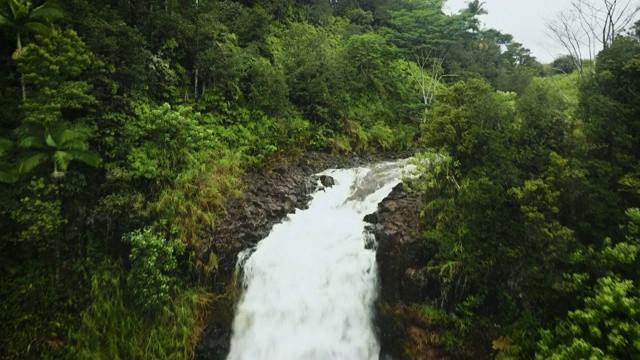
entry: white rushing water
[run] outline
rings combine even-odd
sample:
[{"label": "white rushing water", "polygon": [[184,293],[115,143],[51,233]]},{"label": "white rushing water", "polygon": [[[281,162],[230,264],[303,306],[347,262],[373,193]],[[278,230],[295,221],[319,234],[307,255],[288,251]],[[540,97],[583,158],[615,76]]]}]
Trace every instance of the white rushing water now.
[{"label": "white rushing water", "polygon": [[379,345],[375,335],[373,319],[373,304],[376,298],[377,276],[374,250],[365,249],[364,216],[375,211],[379,203],[401,179],[402,171],[399,163],[381,163],[367,167],[327,171],[323,173],[334,178],[337,185],[316,193],[307,210],[299,210],[286,221],[275,226],[269,236],[260,242],[254,252],[246,259],[247,253],[239,256],[240,264],[244,261],[243,282],[245,289],[236,310],[229,360],[348,359],[379,359]]}]

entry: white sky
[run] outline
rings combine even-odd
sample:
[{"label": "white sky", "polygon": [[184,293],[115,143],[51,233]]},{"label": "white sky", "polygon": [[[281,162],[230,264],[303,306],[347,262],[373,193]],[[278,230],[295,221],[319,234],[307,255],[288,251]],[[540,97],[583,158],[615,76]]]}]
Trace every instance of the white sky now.
[{"label": "white sky", "polygon": [[[483,0],[485,3],[484,7],[488,14],[480,17],[483,27],[496,29],[514,36],[514,41],[522,43],[524,47],[530,49],[533,55],[542,63],[549,63],[558,55],[565,53],[546,35],[545,20],[554,18],[556,14],[568,8],[571,0]],[[445,13],[456,13],[461,9],[466,8],[466,3],[470,0],[447,0],[445,7]]]}]

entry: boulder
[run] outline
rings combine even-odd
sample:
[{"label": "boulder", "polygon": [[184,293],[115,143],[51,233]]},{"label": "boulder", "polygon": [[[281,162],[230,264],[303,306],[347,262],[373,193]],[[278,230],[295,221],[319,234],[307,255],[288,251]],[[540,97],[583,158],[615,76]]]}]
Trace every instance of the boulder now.
[{"label": "boulder", "polygon": [[335,181],[333,177],[326,175],[321,175],[320,177],[320,181],[322,185],[326,188],[331,187],[335,185]]}]

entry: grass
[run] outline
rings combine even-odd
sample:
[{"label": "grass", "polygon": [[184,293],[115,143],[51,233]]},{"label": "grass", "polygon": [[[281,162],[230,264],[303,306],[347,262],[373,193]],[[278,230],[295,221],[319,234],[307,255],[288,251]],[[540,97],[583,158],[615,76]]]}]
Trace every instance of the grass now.
[{"label": "grass", "polygon": [[539,79],[546,83],[566,100],[570,108],[574,109],[578,104],[579,85],[582,79],[577,71],[575,71],[569,74],[557,74]]},{"label": "grass", "polygon": [[108,264],[92,276],[91,304],[81,315],[81,327],[70,334],[71,344],[69,348],[70,357],[76,359],[174,359],[190,359],[194,357],[194,349],[204,325],[204,310],[211,299],[211,295],[197,288],[186,288],[174,297],[169,305],[160,310],[157,314],[143,314],[128,303],[126,294],[122,293],[124,278],[120,264]]}]

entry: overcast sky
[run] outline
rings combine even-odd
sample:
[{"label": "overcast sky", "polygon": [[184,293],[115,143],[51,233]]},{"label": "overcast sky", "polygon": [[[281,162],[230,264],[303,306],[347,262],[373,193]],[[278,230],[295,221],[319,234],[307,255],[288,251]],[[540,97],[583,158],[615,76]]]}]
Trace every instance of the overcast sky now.
[{"label": "overcast sky", "polygon": [[[546,34],[545,25],[545,19],[552,19],[559,12],[568,8],[571,0],[483,0],[485,3],[484,8],[488,11],[488,15],[481,15],[480,19],[485,28],[493,28],[514,36],[514,41],[521,43],[527,48],[531,50],[533,55],[541,62],[546,63],[550,62],[559,54],[563,53],[562,49],[558,48]],[[466,3],[470,0],[448,0],[445,9],[445,13],[457,13],[461,8],[466,8]]]}]

